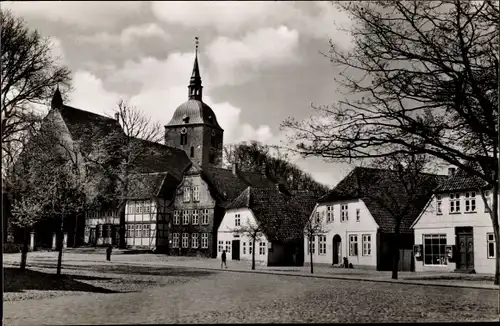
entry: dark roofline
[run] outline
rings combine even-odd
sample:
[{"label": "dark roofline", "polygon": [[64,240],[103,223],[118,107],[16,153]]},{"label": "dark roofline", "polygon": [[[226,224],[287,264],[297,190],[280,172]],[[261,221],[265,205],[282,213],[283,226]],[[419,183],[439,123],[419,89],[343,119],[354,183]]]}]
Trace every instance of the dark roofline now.
[{"label": "dark roofline", "polygon": [[[63,104],[62,109],[68,108],[69,109],[75,110],[88,114],[96,116],[102,118],[108,119],[113,121],[117,121],[114,118],[99,114],[89,111],[81,109],[66,105]],[[58,109],[57,107],[56,109]]]},{"label": "dark roofline", "polygon": [[189,127],[196,126],[208,126],[212,128],[217,129],[221,131],[225,131],[224,130],[222,127],[218,126],[211,125],[206,123],[188,123],[186,124],[178,124],[164,125],[165,128],[173,127],[186,126],[191,126]]}]

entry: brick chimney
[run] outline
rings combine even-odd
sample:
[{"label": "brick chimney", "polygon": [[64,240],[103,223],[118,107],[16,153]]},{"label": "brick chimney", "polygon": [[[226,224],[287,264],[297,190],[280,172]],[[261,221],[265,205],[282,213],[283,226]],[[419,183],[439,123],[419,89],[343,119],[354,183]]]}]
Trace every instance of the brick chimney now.
[{"label": "brick chimney", "polygon": [[237,162],[234,162],[232,165],[232,171],[233,175],[237,176],[239,171],[239,166]]},{"label": "brick chimney", "polygon": [[448,176],[450,177],[454,175],[456,171],[456,168],[454,167],[449,167],[448,170]]}]

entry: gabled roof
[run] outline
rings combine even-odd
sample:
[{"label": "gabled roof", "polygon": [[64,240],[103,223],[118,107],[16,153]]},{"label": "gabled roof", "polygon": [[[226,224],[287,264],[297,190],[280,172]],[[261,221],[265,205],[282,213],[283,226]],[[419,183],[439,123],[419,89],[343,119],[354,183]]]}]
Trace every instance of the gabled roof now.
[{"label": "gabled roof", "polygon": [[97,114],[65,105],[61,105],[58,109],[71,135],[74,140],[79,140],[90,134],[94,137],[104,137],[113,132],[123,133],[123,131],[117,120]]},{"label": "gabled roof", "polygon": [[277,185],[269,188],[263,188],[247,187],[226,209],[232,209],[247,208],[251,209],[259,225],[269,241],[290,242],[302,238],[304,232],[304,228],[315,205],[318,198],[311,193],[306,191],[296,192],[286,192],[280,191],[282,188]]},{"label": "gabled roof", "polygon": [[179,176],[192,164],[186,153],[182,150],[171,147],[161,144],[137,138],[133,138],[132,141],[133,142],[132,146],[137,146],[141,148],[141,154],[136,159],[134,163],[134,170],[139,173],[166,172],[170,172]]},{"label": "gabled roof", "polygon": [[[363,201],[378,225],[381,232],[386,232],[390,233],[394,232],[395,222],[391,210],[394,212],[403,207],[409,198],[402,184],[392,171],[388,170],[371,168],[357,167],[346,177],[329,193],[318,200],[319,203],[332,202],[342,200],[359,199]],[[417,195],[410,197],[413,199],[408,208],[408,212],[403,218],[400,229],[402,233],[411,232],[410,226],[425,206],[428,200],[432,195],[433,191],[438,184],[444,181],[446,177],[432,174],[422,174],[422,178],[416,190]]]},{"label": "gabled roof", "polygon": [[249,186],[256,187],[270,187],[274,186],[274,182],[262,174],[250,172],[244,172],[238,171],[235,175],[231,169],[217,168],[211,167],[203,168],[203,175],[211,188],[218,196],[222,201],[222,206],[228,204],[233,200],[240,195],[242,191]]},{"label": "gabled roof", "polygon": [[[458,169],[455,173],[439,186],[435,190],[436,193],[440,193],[454,191],[476,190],[478,189],[488,187],[488,183],[483,179],[475,175],[471,175],[462,169]],[[476,169],[480,168],[476,164]],[[470,164],[473,166],[475,164]]]},{"label": "gabled roof", "polygon": [[156,197],[167,199],[173,198],[177,186],[180,182],[179,177],[167,172],[161,172],[159,173],[149,173],[133,174],[129,175],[129,190],[127,198],[130,199],[149,199]]}]

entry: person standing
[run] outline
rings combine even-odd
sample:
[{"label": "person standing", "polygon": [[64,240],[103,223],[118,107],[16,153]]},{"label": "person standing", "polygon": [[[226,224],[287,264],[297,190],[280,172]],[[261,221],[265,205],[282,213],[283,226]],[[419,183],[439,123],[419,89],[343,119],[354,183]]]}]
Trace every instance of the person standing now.
[{"label": "person standing", "polygon": [[221,259],[221,268],[223,268],[223,264],[227,269],[226,256],[226,252],[224,249],[221,256],[222,261]]},{"label": "person standing", "polygon": [[112,246],[113,245],[109,244],[106,250],[106,260],[109,261],[110,261],[111,257],[112,250]]}]

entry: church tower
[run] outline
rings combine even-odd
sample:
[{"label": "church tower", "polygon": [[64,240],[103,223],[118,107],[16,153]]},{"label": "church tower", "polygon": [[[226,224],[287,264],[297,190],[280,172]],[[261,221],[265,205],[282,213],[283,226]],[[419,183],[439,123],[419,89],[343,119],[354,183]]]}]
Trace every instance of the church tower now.
[{"label": "church tower", "polygon": [[219,125],[212,109],[202,101],[202,92],[203,88],[198,63],[198,38],[196,38],[196,44],[194,64],[188,88],[188,100],[176,109],[171,120],[165,127],[165,145],[177,148],[184,150],[191,160],[202,167],[222,167],[223,135],[223,130]]}]

